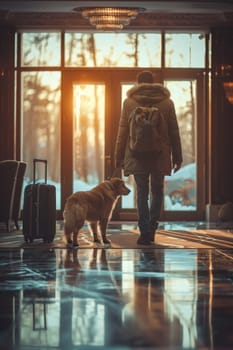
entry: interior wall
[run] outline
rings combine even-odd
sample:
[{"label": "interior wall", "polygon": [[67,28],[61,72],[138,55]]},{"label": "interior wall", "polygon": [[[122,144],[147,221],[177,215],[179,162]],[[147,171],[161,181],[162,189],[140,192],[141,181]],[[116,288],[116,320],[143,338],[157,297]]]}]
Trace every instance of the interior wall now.
[{"label": "interior wall", "polygon": [[233,82],[233,48],[232,44],[233,40],[233,28],[215,28],[212,32],[212,84],[212,112],[211,147],[211,185],[211,204],[221,204],[229,201],[233,201],[233,105],[227,100],[223,85],[224,81],[229,80]]},{"label": "interior wall", "polygon": [[15,33],[14,29],[10,27],[0,26],[0,160],[9,159],[15,159],[14,124],[14,41]]}]

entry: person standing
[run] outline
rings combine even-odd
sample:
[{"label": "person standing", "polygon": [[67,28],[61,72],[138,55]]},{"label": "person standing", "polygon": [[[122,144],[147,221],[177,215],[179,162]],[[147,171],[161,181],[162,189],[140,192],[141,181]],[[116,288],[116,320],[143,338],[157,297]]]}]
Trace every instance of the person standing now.
[{"label": "person standing", "polygon": [[[137,82],[127,93],[127,97],[124,101],[115,145],[115,164],[116,168],[123,168],[125,176],[133,175],[136,185],[137,197],[138,226],[140,231],[140,235],[137,241],[138,244],[147,245],[154,244],[156,232],[159,222],[164,196],[164,175],[171,175],[172,170],[175,172],[180,169],[182,162],[182,152],[180,134],[174,104],[170,97],[170,91],[162,85],[154,82],[154,77],[151,71],[144,70],[137,75]],[[136,157],[129,147],[129,118],[133,110],[139,106],[144,107],[148,106],[153,107],[157,107],[162,114],[166,123],[168,135],[167,140],[160,153],[151,157]],[[149,194],[152,195],[149,202]]]}]

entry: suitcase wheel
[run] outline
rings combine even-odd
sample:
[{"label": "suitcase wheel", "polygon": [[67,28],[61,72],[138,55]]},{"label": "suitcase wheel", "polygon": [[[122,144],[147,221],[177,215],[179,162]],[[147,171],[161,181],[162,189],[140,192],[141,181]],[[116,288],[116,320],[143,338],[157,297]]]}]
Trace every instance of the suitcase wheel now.
[{"label": "suitcase wheel", "polygon": [[53,239],[49,238],[43,238],[43,242],[46,243],[52,243]]},{"label": "suitcase wheel", "polygon": [[33,243],[33,239],[31,237],[29,238],[30,237],[25,237],[25,242],[28,243]]}]

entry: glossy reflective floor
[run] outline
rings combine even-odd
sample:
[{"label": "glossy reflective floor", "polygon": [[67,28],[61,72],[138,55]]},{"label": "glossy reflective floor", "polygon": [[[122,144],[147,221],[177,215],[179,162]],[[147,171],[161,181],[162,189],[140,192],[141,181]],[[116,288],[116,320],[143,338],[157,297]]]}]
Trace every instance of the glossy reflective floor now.
[{"label": "glossy reflective floor", "polygon": [[233,249],[187,249],[166,248],[138,249],[78,249],[74,250],[62,249],[22,249],[0,248],[0,349],[44,349],[107,349],[111,350],[144,349],[233,349]]}]

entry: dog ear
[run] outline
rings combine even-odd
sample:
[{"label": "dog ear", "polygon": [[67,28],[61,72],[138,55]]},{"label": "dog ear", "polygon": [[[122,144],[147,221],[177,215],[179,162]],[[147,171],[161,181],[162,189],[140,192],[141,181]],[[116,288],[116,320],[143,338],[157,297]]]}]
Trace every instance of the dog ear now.
[{"label": "dog ear", "polygon": [[115,188],[117,188],[122,184],[123,180],[119,178],[115,177],[113,178],[111,178],[110,181],[114,187]]}]

